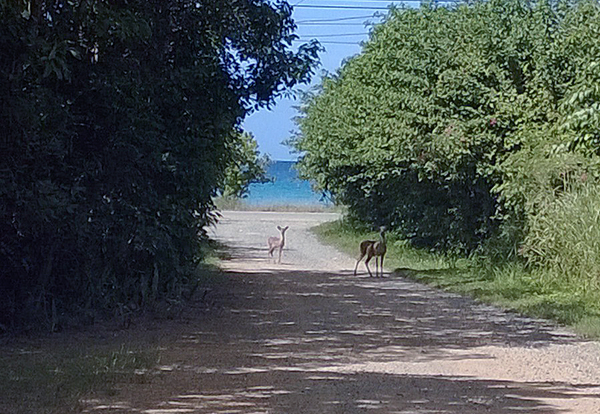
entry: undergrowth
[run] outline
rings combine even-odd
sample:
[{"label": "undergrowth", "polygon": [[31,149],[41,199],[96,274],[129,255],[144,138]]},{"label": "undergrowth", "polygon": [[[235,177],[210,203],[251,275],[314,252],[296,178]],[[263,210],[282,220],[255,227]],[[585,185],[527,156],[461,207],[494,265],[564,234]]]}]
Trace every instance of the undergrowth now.
[{"label": "undergrowth", "polygon": [[[93,328],[93,333],[80,332],[77,327],[49,336],[37,331],[25,333],[0,336],[0,367],[0,413],[21,414],[57,414],[83,412],[85,400],[117,395],[119,388],[125,384],[138,384],[150,381],[155,367],[160,361],[160,348],[151,334],[124,341],[115,330],[120,324],[120,320],[100,320]],[[224,249],[218,243],[212,242],[204,247],[205,262],[197,269],[196,278],[192,283],[196,296],[175,301],[163,301],[139,314],[139,323],[144,323],[147,317],[162,327],[164,322],[176,318],[188,309],[189,300],[194,300],[215,286],[223,283],[223,274],[217,268],[218,257]]]},{"label": "undergrowth", "polygon": [[158,362],[158,349],[141,348],[123,345],[109,348],[93,347],[74,340],[70,345],[57,349],[45,346],[19,346],[5,347],[0,355],[0,363],[3,368],[0,372],[0,412],[9,412],[15,414],[35,413],[42,414],[74,412],[81,412],[82,406],[81,398],[91,394],[95,396],[115,395],[118,383],[147,381],[148,369]]}]

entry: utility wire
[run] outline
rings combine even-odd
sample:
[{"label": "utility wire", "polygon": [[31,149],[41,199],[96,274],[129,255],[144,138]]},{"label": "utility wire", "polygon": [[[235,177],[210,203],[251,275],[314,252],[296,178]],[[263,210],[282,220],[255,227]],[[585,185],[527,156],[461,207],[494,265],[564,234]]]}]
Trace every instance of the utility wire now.
[{"label": "utility wire", "polygon": [[355,45],[359,46],[362,44],[359,42],[345,42],[331,41],[329,42],[320,42],[320,44],[327,45]]},{"label": "utility wire", "polygon": [[309,23],[330,22],[334,22],[352,20],[361,19],[365,19],[377,17],[376,15],[370,15],[366,16],[362,16],[346,17],[342,18],[324,19],[315,19],[301,20],[295,22],[298,24],[305,23]]},{"label": "utility wire", "polygon": [[303,26],[334,26],[338,27],[347,26],[356,26],[365,27],[365,23],[337,23],[333,22],[313,23],[308,22],[310,23],[302,23]]},{"label": "utility wire", "polygon": [[312,37],[310,38],[317,37],[338,37],[355,36],[359,36],[368,35],[368,33],[364,32],[360,32],[362,33],[356,33],[336,34],[319,34],[301,35],[301,37]]},{"label": "utility wire", "polygon": [[339,6],[335,5],[316,5],[300,4],[295,7],[298,8],[303,8],[324,9],[328,9],[351,10],[388,10],[388,7],[378,7],[362,6],[340,5]]},{"label": "utility wire", "polygon": [[[361,45],[361,42],[356,41],[354,42],[349,42],[351,41],[346,42],[342,41],[322,41],[324,42],[319,42],[320,44],[325,45]],[[298,40],[294,40],[294,42],[306,42],[306,40],[296,39]]]},{"label": "utility wire", "polygon": [[[321,9],[329,9],[352,10],[389,10],[388,6],[384,7],[376,6],[364,6],[342,5],[324,5],[320,4],[316,5],[304,4],[298,4],[295,8]],[[442,3],[454,3],[451,1],[446,1]]]},{"label": "utility wire", "polygon": [[[398,1],[394,0],[372,0],[368,1],[364,0],[329,0],[325,3],[329,4],[342,3],[346,5],[350,5],[354,3],[359,3],[357,4],[362,6],[369,5],[376,5],[381,6],[385,5],[386,6],[391,4],[400,5],[407,3],[420,2],[420,0],[402,0]],[[302,0],[293,6],[301,5],[300,4],[305,2],[305,0]],[[310,3],[307,4],[310,5]]]},{"label": "utility wire", "polygon": [[[345,4],[302,4],[304,0],[300,0],[293,8],[332,9],[355,10],[389,10],[390,7],[406,5],[413,3],[420,4],[422,0],[404,0],[400,1],[378,0],[369,1],[359,0],[356,2],[361,5]],[[436,4],[455,4],[458,0],[437,0]],[[338,0],[344,3],[352,2],[355,0]],[[386,4],[384,7],[375,2],[382,2]],[[364,5],[372,2],[373,5]]]},{"label": "utility wire", "polygon": [[[371,5],[380,6],[385,5],[386,7],[390,5],[400,6],[415,3],[420,5],[422,2],[422,0],[328,0],[325,4],[333,3],[331,4],[339,3],[343,3],[343,5],[352,5],[352,3],[357,3],[362,6]],[[455,4],[460,0],[437,0],[435,4]],[[292,7],[298,6],[307,0],[301,0]],[[309,6],[313,4],[305,4],[302,6]]]}]

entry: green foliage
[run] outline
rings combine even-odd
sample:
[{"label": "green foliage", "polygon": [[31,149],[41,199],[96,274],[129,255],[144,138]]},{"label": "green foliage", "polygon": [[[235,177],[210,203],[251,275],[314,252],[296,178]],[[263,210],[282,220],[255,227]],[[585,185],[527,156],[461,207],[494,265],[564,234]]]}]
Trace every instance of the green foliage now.
[{"label": "green foliage", "polygon": [[0,124],[3,132],[0,143],[0,289],[4,295],[0,310],[0,325],[18,325],[29,319],[56,328],[64,312],[78,312],[92,319],[98,311],[110,312],[132,303],[140,306],[155,300],[181,298],[193,280],[206,225],[214,220],[212,198],[225,178],[225,170],[245,153],[236,151],[248,144],[232,133],[251,109],[268,105],[287,88],[308,80],[316,60],[317,46],[309,43],[292,52],[291,43],[295,38],[290,6],[284,2],[272,5],[262,1],[115,1],[80,0],[76,1],[0,2]]},{"label": "green foliage", "polygon": [[559,125],[559,131],[565,135],[566,139],[561,143],[560,148],[567,148],[573,150],[582,150],[587,153],[591,154],[600,155],[600,61],[594,61],[584,70],[582,74],[576,81],[562,105],[562,121]]},{"label": "green foliage", "polygon": [[319,89],[305,97],[298,122],[299,133],[292,142],[303,155],[300,171],[334,196],[335,201],[349,206],[350,214],[368,223],[389,225],[417,245],[446,250],[467,252],[493,249],[492,255],[514,255],[528,231],[529,215],[544,197],[555,197],[564,175],[593,174],[597,164],[594,158],[563,150],[586,147],[588,153],[597,151],[596,66],[600,53],[596,40],[600,24],[598,2],[527,2],[516,0],[495,0],[440,7],[426,4],[417,9],[392,9],[382,25],[375,27],[361,54],[348,61],[337,74],[323,79]]},{"label": "green foliage", "polygon": [[258,145],[253,136],[249,133],[244,132],[237,135],[229,147],[228,152],[231,160],[225,172],[223,182],[220,187],[220,196],[227,199],[240,198],[247,196],[249,185],[253,183],[266,183],[268,180],[265,174],[270,161],[267,155],[260,155],[258,149]]},{"label": "green foliage", "polygon": [[529,228],[522,250],[523,256],[527,258],[530,263],[552,269],[554,275],[563,279],[583,290],[596,289],[600,286],[600,212],[598,208],[600,201],[600,186],[595,183],[591,184],[587,183],[575,186],[547,203],[540,205],[539,209],[531,216]]}]

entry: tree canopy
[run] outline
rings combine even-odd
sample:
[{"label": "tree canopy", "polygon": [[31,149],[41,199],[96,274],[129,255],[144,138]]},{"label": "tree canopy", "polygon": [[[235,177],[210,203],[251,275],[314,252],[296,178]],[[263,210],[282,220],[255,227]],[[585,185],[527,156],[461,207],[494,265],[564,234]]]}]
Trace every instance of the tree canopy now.
[{"label": "tree canopy", "polygon": [[542,194],[555,195],[566,189],[564,177],[576,180],[586,171],[591,178],[597,162],[585,154],[598,153],[598,77],[600,8],[596,2],[492,0],[460,3],[445,7],[427,1],[418,8],[392,8],[384,23],[374,28],[361,53],[348,61],[336,74],[324,78],[319,88],[306,96],[298,119],[299,131],[292,143],[303,156],[300,164],[304,176],[315,181],[318,187],[331,192],[338,202],[349,205],[350,214],[368,223],[390,226],[419,246],[467,252],[479,249],[493,238],[502,238],[514,254],[527,231],[529,214],[535,212]]}]

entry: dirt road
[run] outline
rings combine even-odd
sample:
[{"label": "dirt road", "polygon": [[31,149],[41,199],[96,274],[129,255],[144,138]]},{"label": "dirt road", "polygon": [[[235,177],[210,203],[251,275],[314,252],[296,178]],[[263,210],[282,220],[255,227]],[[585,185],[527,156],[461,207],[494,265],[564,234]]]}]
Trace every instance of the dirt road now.
[{"label": "dirt road", "polygon": [[[122,391],[117,402],[94,401],[88,412],[197,413],[525,413],[600,413],[600,345],[585,341],[549,323],[529,319],[466,299],[409,282],[388,272],[384,279],[352,275],[354,259],[318,243],[307,228],[336,217],[320,213],[282,213],[226,212],[213,236],[230,247],[231,257],[222,263],[227,275],[223,286],[206,294],[211,310],[191,309],[177,337],[165,337],[159,370],[153,380]],[[266,237],[277,235],[276,225],[290,225],[282,264],[276,264],[266,256]]]}]

